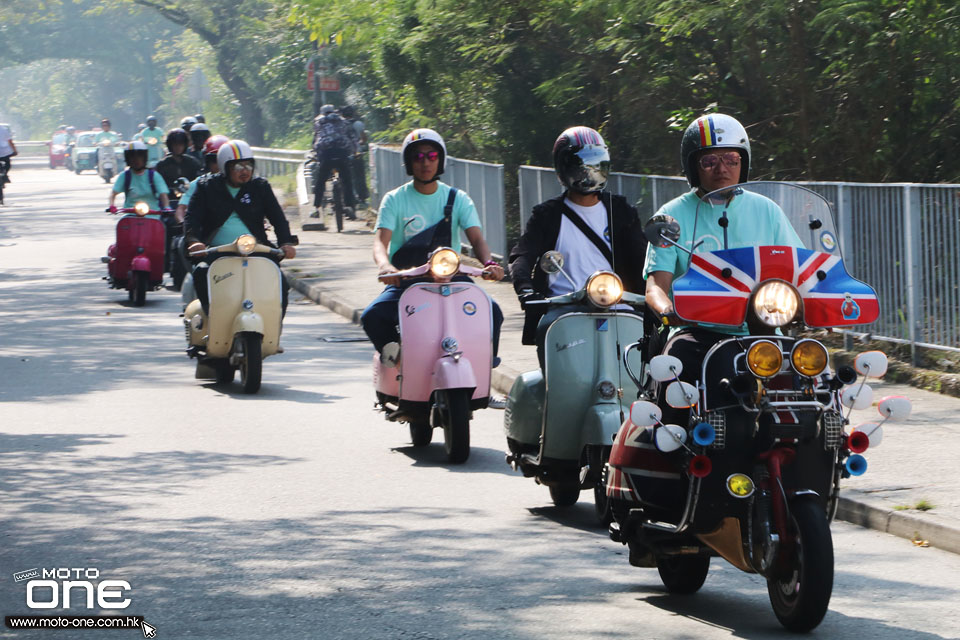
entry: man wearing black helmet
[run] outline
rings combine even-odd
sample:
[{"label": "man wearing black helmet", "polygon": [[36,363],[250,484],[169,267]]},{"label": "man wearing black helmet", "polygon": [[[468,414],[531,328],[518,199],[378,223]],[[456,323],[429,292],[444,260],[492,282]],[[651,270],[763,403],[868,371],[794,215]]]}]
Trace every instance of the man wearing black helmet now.
[{"label": "man wearing black helmet", "polygon": [[620,276],[627,291],[643,294],[644,286],[642,271],[645,245],[637,211],[624,197],[604,191],[610,162],[607,146],[598,132],[588,127],[579,126],[566,129],[556,140],[553,151],[555,171],[565,189],[562,194],[535,206],[518,243],[510,253],[509,262],[515,290],[525,310],[522,344],[536,344],[541,367],[543,363],[543,338],[551,322],[569,309],[555,309],[545,315],[539,308],[525,308],[526,301],[570,293],[576,289],[560,274],[548,275],[538,267],[542,254],[555,249],[564,255],[564,269],[581,288],[596,270],[612,270]]},{"label": "man wearing black helmet", "polygon": [[[166,136],[167,155],[157,163],[156,168],[173,194],[181,190],[178,185],[182,177],[189,183],[196,179],[202,171],[202,166],[196,159],[185,153],[190,142],[188,133],[180,128],[170,129]],[[172,197],[174,207],[176,207],[179,196]]]}]

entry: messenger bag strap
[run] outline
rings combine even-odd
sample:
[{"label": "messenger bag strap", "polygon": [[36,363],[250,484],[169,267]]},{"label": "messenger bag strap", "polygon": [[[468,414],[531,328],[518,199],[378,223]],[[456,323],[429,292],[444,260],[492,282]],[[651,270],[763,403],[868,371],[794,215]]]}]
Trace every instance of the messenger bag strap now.
[{"label": "messenger bag strap", "polygon": [[[609,245],[600,238],[592,228],[575,212],[564,202],[561,205],[561,211],[600,251],[602,255],[606,258],[613,269],[613,254]],[[609,223],[609,214],[608,216],[608,225]]]}]

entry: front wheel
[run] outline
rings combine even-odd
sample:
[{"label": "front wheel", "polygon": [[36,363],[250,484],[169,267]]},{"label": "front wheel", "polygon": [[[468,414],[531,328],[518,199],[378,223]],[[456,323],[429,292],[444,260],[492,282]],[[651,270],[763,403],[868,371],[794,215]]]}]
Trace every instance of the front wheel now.
[{"label": "front wheel", "polygon": [[471,394],[469,389],[439,390],[441,408],[440,415],[443,423],[445,451],[449,462],[456,464],[464,463],[468,458],[470,451],[470,437],[469,426],[471,414],[469,405]]},{"label": "front wheel", "polygon": [[657,558],[657,566],[662,582],[670,593],[679,594],[692,594],[699,590],[703,585],[709,570],[710,557],[698,555],[680,555],[678,556],[666,556]]},{"label": "front wheel", "polygon": [[112,170],[105,170],[104,175],[103,173],[102,177],[105,183],[110,183],[111,180],[113,176]]},{"label": "front wheel", "polygon": [[249,332],[241,334],[240,340],[242,341],[243,355],[240,365],[241,384],[245,393],[250,394],[256,393],[260,389],[262,373],[262,337],[256,333]]},{"label": "front wheel", "polygon": [[784,627],[793,632],[807,632],[819,625],[826,613],[832,592],[834,561],[831,532],[823,508],[815,498],[800,498],[790,505],[791,525],[795,538],[794,550],[786,561],[789,566],[783,568],[779,575],[771,576],[767,583],[768,593],[775,615]]},{"label": "front wheel", "polygon": [[549,486],[549,491],[554,505],[558,507],[568,507],[574,505],[578,500],[580,495],[581,489],[579,481],[565,482]]},{"label": "front wheel", "polygon": [[145,302],[149,276],[148,272],[142,271],[138,271],[133,274],[134,283],[128,294],[129,301],[135,306],[143,306]]},{"label": "front wheel", "polygon": [[416,422],[418,423],[411,422],[409,425],[410,436],[412,442],[415,447],[421,447],[429,445],[432,441],[433,427],[428,423]]},{"label": "front wheel", "polygon": [[344,208],[343,186],[338,180],[334,182],[332,191],[333,203],[336,221],[337,231],[340,232],[343,230]]}]

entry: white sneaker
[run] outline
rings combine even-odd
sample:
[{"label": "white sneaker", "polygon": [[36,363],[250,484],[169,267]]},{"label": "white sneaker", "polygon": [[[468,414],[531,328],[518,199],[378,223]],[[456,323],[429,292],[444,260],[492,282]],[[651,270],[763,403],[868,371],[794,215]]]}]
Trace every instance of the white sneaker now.
[{"label": "white sneaker", "polygon": [[488,400],[488,408],[502,410],[506,408],[507,404],[507,398],[503,396],[497,395],[491,395]]}]

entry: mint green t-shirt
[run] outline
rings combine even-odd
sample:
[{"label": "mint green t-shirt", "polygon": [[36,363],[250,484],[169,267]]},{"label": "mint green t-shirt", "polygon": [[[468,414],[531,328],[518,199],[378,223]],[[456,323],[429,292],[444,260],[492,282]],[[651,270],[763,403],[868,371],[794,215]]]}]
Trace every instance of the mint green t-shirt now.
[{"label": "mint green t-shirt", "polygon": [[[152,210],[158,210],[160,206],[158,198],[154,194],[148,179],[149,170],[144,170],[139,175],[131,171],[130,190],[126,193],[124,203],[126,207],[132,207],[139,201],[147,202]],[[169,194],[168,188],[159,172],[153,171],[153,181],[157,194]],[[116,193],[124,193],[125,172],[117,176],[113,184],[112,190]]]},{"label": "mint green t-shirt", "polygon": [[[414,183],[411,181],[385,194],[381,203],[376,224],[377,229],[382,228],[392,230],[389,254],[391,259],[396,251],[408,240],[425,229],[441,221],[451,186],[437,182],[438,188],[433,194],[423,195],[414,188]],[[479,216],[472,200],[465,192],[458,190],[451,216],[451,239],[455,250],[460,251],[460,230],[481,226]]]},{"label": "mint green t-shirt", "polygon": [[115,143],[120,140],[120,136],[117,132],[113,131],[101,131],[95,135],[95,142],[98,144],[105,140]]},{"label": "mint green t-shirt", "polygon": [[[238,237],[245,234],[252,235],[249,229],[238,216],[234,211],[216,232],[211,240],[210,246],[218,246],[235,242]],[[234,199],[239,192],[239,187],[235,188],[227,185],[227,188]]]}]

